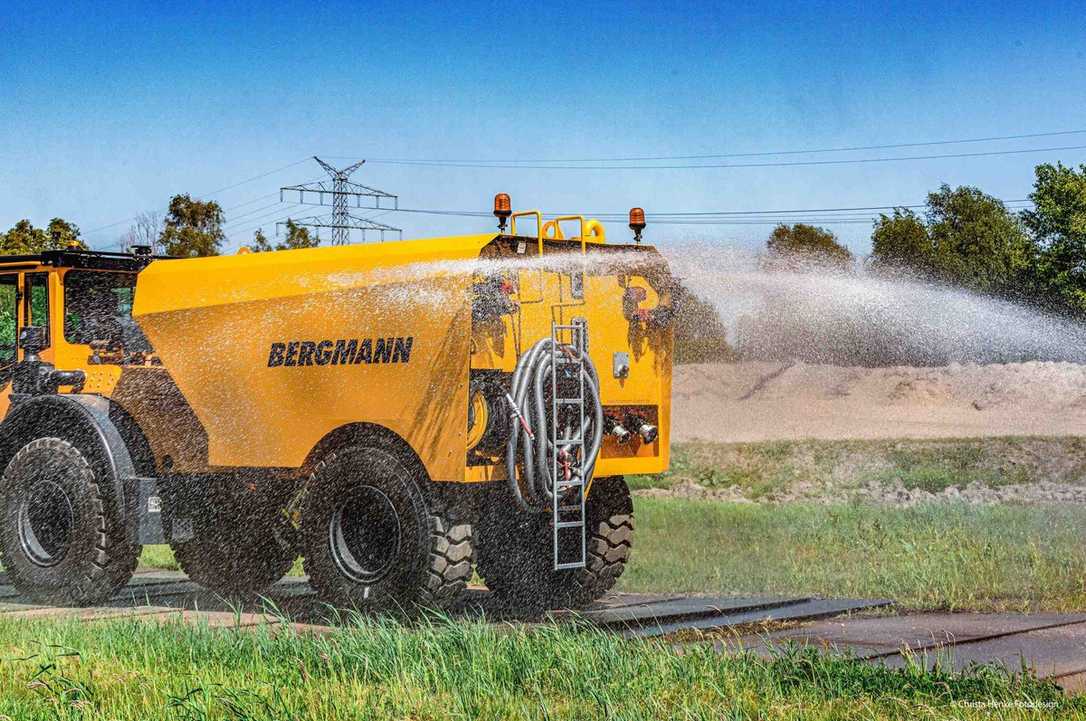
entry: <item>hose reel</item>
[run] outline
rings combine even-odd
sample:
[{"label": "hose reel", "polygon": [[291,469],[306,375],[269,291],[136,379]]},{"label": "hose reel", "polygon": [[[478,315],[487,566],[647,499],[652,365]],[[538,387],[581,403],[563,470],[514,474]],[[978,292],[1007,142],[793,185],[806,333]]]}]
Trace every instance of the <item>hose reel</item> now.
[{"label": "hose reel", "polygon": [[[506,446],[506,467],[510,490],[521,509],[547,510],[554,501],[554,478],[564,479],[565,483],[582,481],[586,489],[590,481],[602,440],[604,421],[600,396],[598,375],[583,343],[562,343],[553,337],[541,339],[520,357],[513,374],[510,391],[506,397],[511,423]],[[580,332],[585,333],[582,323]]]}]

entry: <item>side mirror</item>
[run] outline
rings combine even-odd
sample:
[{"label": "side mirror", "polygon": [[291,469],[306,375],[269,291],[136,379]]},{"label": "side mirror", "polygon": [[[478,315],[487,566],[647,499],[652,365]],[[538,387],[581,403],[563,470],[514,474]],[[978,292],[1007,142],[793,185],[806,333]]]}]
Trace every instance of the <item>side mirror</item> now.
[{"label": "side mirror", "polygon": [[23,349],[25,354],[35,356],[47,346],[46,328],[37,326],[27,326],[22,329],[19,334],[19,346]]}]

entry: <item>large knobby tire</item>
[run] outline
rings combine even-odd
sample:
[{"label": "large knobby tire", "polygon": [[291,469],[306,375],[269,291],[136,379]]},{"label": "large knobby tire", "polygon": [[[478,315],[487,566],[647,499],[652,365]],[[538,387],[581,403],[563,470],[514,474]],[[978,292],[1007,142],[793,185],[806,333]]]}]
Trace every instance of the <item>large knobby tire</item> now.
[{"label": "large knobby tire", "polygon": [[[550,513],[522,513],[507,504],[492,505],[483,516],[476,535],[477,570],[489,589],[513,607],[528,610],[581,607],[601,597],[613,587],[623,572],[631,554],[634,528],[633,506],[628,487],[622,477],[594,479],[586,504],[586,566],[582,569],[555,571],[553,567],[553,543]],[[564,559],[573,551],[579,553],[579,549],[563,549]]]},{"label": "large knobby tire", "polygon": [[376,439],[367,443],[343,447],[327,454],[315,469],[306,487],[301,520],[305,569],[320,598],[336,606],[364,610],[408,612],[421,608],[443,608],[453,603],[464,590],[473,570],[472,529],[470,523],[436,493],[424,494],[430,483],[422,465],[396,446]]},{"label": "large knobby tire", "polygon": [[69,440],[45,436],[27,443],[10,460],[0,481],[0,507],[4,516],[0,533],[0,558],[15,589],[40,601],[60,605],[83,606],[105,602],[129,581],[135,569],[142,547],[127,540],[125,525],[112,498],[105,493],[101,481],[83,451]]},{"label": "large knobby tire", "polygon": [[[207,498],[196,507],[188,509],[171,509],[168,504],[163,520],[164,529],[178,564],[192,581],[219,594],[232,597],[245,596],[259,593],[280,579],[289,571],[298,555],[297,535],[285,514],[247,500],[241,491],[228,485],[207,491]],[[175,513],[192,523],[193,538],[183,542],[173,541],[173,517]]]}]

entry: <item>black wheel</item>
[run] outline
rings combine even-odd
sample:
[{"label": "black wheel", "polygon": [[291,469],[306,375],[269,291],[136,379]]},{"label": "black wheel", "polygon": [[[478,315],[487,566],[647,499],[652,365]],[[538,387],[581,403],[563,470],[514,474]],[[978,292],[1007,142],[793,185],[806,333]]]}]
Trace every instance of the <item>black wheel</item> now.
[{"label": "black wheel", "polygon": [[34,440],[22,447],[8,463],[0,483],[0,505],[5,519],[0,530],[0,558],[13,584],[18,590],[44,602],[66,605],[92,605],[106,601],[132,578],[142,547],[128,542],[123,519],[118,514],[112,499],[104,494],[94,470],[78,446],[64,439],[48,437]]},{"label": "black wheel", "polygon": [[434,493],[428,499],[416,478],[424,484],[430,483],[421,465],[391,445],[375,441],[370,444],[344,447],[325,456],[309,480],[303,504],[301,524],[306,572],[321,598],[334,605],[362,609],[409,611],[417,607],[442,607],[451,604],[465,588],[472,571],[472,527]]},{"label": "black wheel", "polygon": [[[629,490],[622,477],[594,479],[586,504],[586,568],[558,571],[553,570],[553,544],[550,513],[519,513],[511,503],[491,503],[480,523],[476,537],[478,572],[490,590],[502,597],[508,605],[526,610],[583,606],[602,596],[613,587],[623,572],[631,553],[634,527],[633,508]],[[571,548],[562,553],[567,557]]]},{"label": "black wheel", "polygon": [[[282,578],[289,571],[298,555],[297,533],[285,513],[249,498],[228,482],[204,488],[202,498],[186,509],[167,502],[163,516],[164,530],[179,566],[193,582],[225,596],[235,597],[257,594]],[[180,529],[174,526],[175,516],[191,529],[191,539],[175,542],[174,537]],[[198,494],[181,492],[179,497]]]}]

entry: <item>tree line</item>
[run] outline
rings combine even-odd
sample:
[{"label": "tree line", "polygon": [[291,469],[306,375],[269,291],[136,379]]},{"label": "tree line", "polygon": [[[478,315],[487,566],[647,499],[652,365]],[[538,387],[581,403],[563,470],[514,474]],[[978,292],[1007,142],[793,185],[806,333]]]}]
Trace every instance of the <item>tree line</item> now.
[{"label": "tree line", "polygon": [[[180,257],[214,256],[219,254],[226,239],[224,230],[225,214],[218,202],[194,199],[188,194],[177,194],[170,199],[165,215],[149,212],[140,214],[121,238],[119,244],[126,248],[138,245],[145,245],[168,255]],[[0,254],[38,254],[45,251],[72,248],[87,249],[78,226],[61,218],[53,218],[45,228],[37,228],[27,219],[20,220],[9,230],[0,234]],[[257,252],[315,247],[320,241],[307,228],[287,219],[283,241],[272,244],[260,228],[256,230],[248,249]]]},{"label": "tree line", "polygon": [[[1034,208],[1017,212],[1007,208],[1004,202],[973,187],[944,185],[928,195],[923,212],[901,207],[880,215],[873,225],[871,254],[863,261],[874,272],[901,274],[1035,305],[1086,320],[1086,163],[1077,168],[1056,164],[1037,165],[1030,199]],[[803,224],[777,226],[767,241],[766,269],[828,267],[846,271],[855,267],[855,259],[831,231]]]}]

